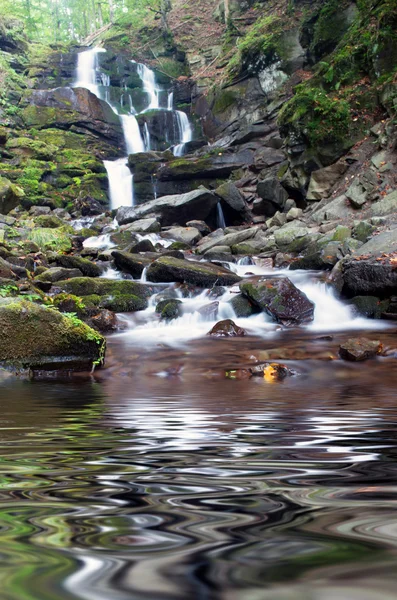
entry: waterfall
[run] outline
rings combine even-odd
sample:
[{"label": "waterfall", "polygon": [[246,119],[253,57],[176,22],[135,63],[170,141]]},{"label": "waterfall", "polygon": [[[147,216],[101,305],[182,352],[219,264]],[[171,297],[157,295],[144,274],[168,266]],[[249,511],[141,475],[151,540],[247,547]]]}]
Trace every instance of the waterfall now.
[{"label": "waterfall", "polygon": [[185,112],[179,111],[175,111],[177,122],[178,131],[180,142],[178,145],[174,146],[173,152],[174,156],[178,157],[183,156],[185,149],[185,144],[192,140],[192,129],[187,116]]},{"label": "waterfall", "polygon": [[127,165],[127,158],[122,158],[114,161],[103,161],[108,175],[109,187],[109,192],[111,204],[111,208],[115,209],[121,206],[134,206],[133,187],[133,177],[130,170]]},{"label": "waterfall", "polygon": [[121,119],[124,136],[127,150],[128,154],[132,154],[145,151],[145,145],[141,135],[138,123],[136,117],[133,115],[121,115]]},{"label": "waterfall", "polygon": [[[121,122],[127,154],[149,151],[151,147],[151,142],[149,128],[146,122],[142,136],[136,116],[137,112],[134,107],[130,93],[125,98],[123,93],[120,98],[120,106],[125,105],[130,114],[121,114],[116,105],[111,104],[111,93],[110,76],[100,71],[98,55],[107,51],[103,48],[91,48],[78,54],[75,81],[72,87],[84,87],[106,102],[119,117]],[[128,167],[128,157],[112,161],[103,161],[108,175],[110,200],[112,210],[121,206],[134,206],[133,177]],[[154,71],[145,66],[146,65],[130,61],[136,65],[137,73],[142,82],[143,88],[148,97],[148,106],[141,112],[143,113],[149,110],[166,110],[160,108],[160,98],[161,88],[156,84]],[[167,110],[174,112],[177,129],[177,135],[180,143],[174,147],[174,156],[182,156],[185,151],[185,144],[192,140],[192,129],[187,116],[183,111],[173,111],[173,93],[169,92],[167,103]],[[166,128],[165,135],[165,140],[171,140],[170,132]],[[153,180],[153,193],[156,198],[156,182]],[[128,89],[124,83],[124,90]]]},{"label": "waterfall", "polygon": [[79,53],[77,59],[76,80],[72,87],[82,87],[87,89],[93,93],[98,97],[100,97],[98,81],[101,77],[98,73],[98,53],[102,52],[106,52],[106,50],[102,48],[93,48]]},{"label": "waterfall", "polygon": [[224,215],[220,202],[218,202],[217,207],[217,223],[216,221],[217,228],[222,228],[223,230],[226,226]]},{"label": "waterfall", "polygon": [[150,151],[151,147],[150,134],[147,123],[145,121],[144,128],[144,141],[145,149],[146,151]]},{"label": "waterfall", "polygon": [[156,86],[155,77],[154,71],[151,70],[143,64],[137,63],[137,73],[142,81],[143,85],[143,90],[148,94],[149,98],[149,104],[146,110],[159,109],[159,96],[160,88]]}]

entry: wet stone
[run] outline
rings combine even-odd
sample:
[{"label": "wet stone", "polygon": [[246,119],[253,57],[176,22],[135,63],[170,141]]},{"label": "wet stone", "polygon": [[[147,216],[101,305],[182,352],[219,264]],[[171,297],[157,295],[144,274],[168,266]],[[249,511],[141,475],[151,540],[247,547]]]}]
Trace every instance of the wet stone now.
[{"label": "wet stone", "polygon": [[214,337],[240,337],[246,335],[246,331],[242,328],[237,325],[230,319],[225,319],[227,320],[220,321],[212,328],[208,335]]},{"label": "wet stone", "polygon": [[381,353],[382,349],[382,345],[380,341],[374,340],[370,340],[366,338],[352,338],[340,345],[339,354],[342,359],[355,362],[367,360]]}]

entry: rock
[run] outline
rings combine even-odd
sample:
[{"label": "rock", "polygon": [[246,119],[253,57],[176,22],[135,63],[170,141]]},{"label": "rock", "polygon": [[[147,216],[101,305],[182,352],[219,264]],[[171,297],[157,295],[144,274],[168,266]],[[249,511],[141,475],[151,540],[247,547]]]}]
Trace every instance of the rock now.
[{"label": "rock", "polygon": [[380,200],[372,205],[371,210],[371,216],[375,217],[379,217],[397,212],[397,191],[395,191],[385,196]]},{"label": "rock", "polygon": [[88,130],[92,134],[103,137],[112,142],[123,144],[123,134],[119,118],[114,112],[108,103],[98,98],[87,89],[66,87],[49,90],[34,90],[29,92],[29,105],[21,111],[23,120],[28,128],[33,127],[37,129],[47,128],[51,126],[62,129],[74,126]]},{"label": "rock", "polygon": [[[304,224],[299,221],[295,221],[288,223],[274,232],[274,237],[277,247],[283,250],[300,252],[305,247],[307,246],[310,241],[307,237],[310,231]],[[291,248],[291,244],[296,244],[296,250]]]},{"label": "rock", "polygon": [[227,181],[217,188],[215,190],[215,194],[221,198],[231,209],[239,213],[241,212],[245,212],[246,206],[244,198],[239,190],[233,182]]},{"label": "rock", "polygon": [[311,219],[317,223],[321,223],[324,221],[329,221],[341,219],[353,215],[358,215],[357,210],[352,207],[347,199],[346,195],[342,195],[329,202],[320,207],[314,212],[311,215]]},{"label": "rock", "polygon": [[0,176],[0,214],[6,215],[12,210],[17,207],[24,195],[23,190],[16,185],[12,183],[6,178]]},{"label": "rock", "polygon": [[206,236],[211,233],[211,229],[208,226],[204,221],[194,220],[190,221],[189,220],[186,224],[187,227],[192,227],[197,229],[202,235],[202,236]]},{"label": "rock", "polygon": [[393,228],[392,230],[380,233],[380,234],[373,237],[367,242],[362,246],[356,254],[364,256],[365,255],[372,255],[377,256],[384,253],[391,253],[397,251],[397,228]]},{"label": "rock", "polygon": [[251,302],[248,298],[241,294],[236,294],[230,302],[237,318],[247,318],[259,312],[258,307]]},{"label": "rock", "polygon": [[76,277],[80,277],[84,274],[78,269],[71,269],[60,267],[53,267],[46,270],[35,278],[35,281],[44,282],[55,283],[55,282]]},{"label": "rock", "polygon": [[375,168],[378,170],[388,161],[388,153],[384,150],[382,150],[371,157],[371,161]]},{"label": "rock", "polygon": [[330,196],[332,189],[337,182],[345,173],[348,167],[347,162],[339,161],[327,167],[316,170],[311,175],[307,196],[307,200],[317,201]]},{"label": "rock", "polygon": [[287,222],[289,222],[299,219],[303,216],[303,210],[299,208],[295,207],[293,207],[287,212],[286,216]]},{"label": "rock", "polygon": [[240,277],[228,270],[210,263],[204,263],[178,259],[171,257],[161,257],[150,265],[147,271],[147,280],[155,282],[184,282],[196,285],[200,287],[211,287],[215,285],[232,285],[240,280]]},{"label": "rock", "polygon": [[159,313],[162,320],[166,320],[167,321],[175,319],[182,315],[182,301],[177,299],[164,299],[159,302],[156,306],[156,313]]},{"label": "rock", "polygon": [[250,368],[250,370],[253,376],[258,376],[263,377],[266,381],[271,382],[280,381],[284,379],[288,376],[293,374],[285,365],[278,363],[274,363],[264,362],[256,365]]},{"label": "rock", "polygon": [[156,249],[150,239],[144,239],[134,244],[132,244],[129,248],[129,252],[133,253],[134,254],[150,252],[155,253]]},{"label": "rock", "polygon": [[94,198],[90,196],[86,196],[84,197],[78,197],[74,202],[74,208],[76,211],[80,211],[83,217],[87,216],[91,216],[100,215],[104,212],[104,209],[100,202]]},{"label": "rock", "polygon": [[119,324],[115,313],[106,309],[103,309],[97,314],[93,316],[89,319],[89,324],[95,329],[103,333],[109,333],[115,331],[119,329]]},{"label": "rock", "polygon": [[284,213],[280,213],[278,210],[273,217],[269,220],[268,224],[269,228],[274,227],[282,227],[287,221],[287,215]]},{"label": "rock", "polygon": [[66,292],[82,298],[84,303],[89,304],[97,308],[103,308],[117,312],[127,312],[147,309],[148,303],[148,299],[155,291],[155,287],[128,280],[110,280],[102,278],[93,278],[81,277],[59,282],[57,283],[57,287]]},{"label": "rock", "polygon": [[[214,301],[205,305],[200,308],[199,308],[197,312],[206,320],[214,320],[217,318],[219,306],[219,302],[218,301]],[[222,289],[224,288],[219,288]]]},{"label": "rock", "polygon": [[286,277],[280,278],[272,278],[246,281],[240,284],[240,289],[242,293],[257,306],[271,315],[274,320],[285,325],[294,325],[309,322],[313,320],[314,312],[314,304]]},{"label": "rock", "polygon": [[65,316],[57,311],[23,300],[13,299],[3,299],[0,304],[0,326],[2,333],[0,340],[0,364],[4,367],[15,369],[46,370],[91,370],[94,364],[102,364],[104,359],[105,341],[103,337],[79,320]]},{"label": "rock", "polygon": [[245,330],[238,326],[230,319],[226,319],[217,323],[208,333],[207,335],[214,337],[238,337],[245,336],[246,334]]},{"label": "rock", "polygon": [[376,228],[367,221],[355,221],[352,233],[352,237],[355,239],[360,241],[364,243],[368,241],[375,229]]},{"label": "rock", "polygon": [[179,195],[165,196],[136,207],[122,207],[118,209],[116,216],[118,223],[122,225],[142,219],[148,215],[155,214],[159,219],[163,226],[169,226],[177,223],[184,226],[187,221],[192,219],[205,220],[215,208],[218,201],[217,197],[207,189],[201,187],[194,191]]},{"label": "rock", "polygon": [[[375,258],[357,260],[351,259],[346,259],[341,262],[342,288],[342,294],[346,297],[351,298],[355,296],[367,295],[376,296],[383,298],[389,297],[395,293],[397,288],[397,270],[394,265],[388,258],[378,262]],[[359,251],[366,246],[365,244]]]},{"label": "rock", "polygon": [[371,340],[364,338],[352,338],[340,345],[339,354],[342,359],[355,362],[359,361],[363,361],[373,357],[381,353],[382,349],[382,345],[380,341]]},{"label": "rock", "polygon": [[152,218],[142,219],[128,225],[124,230],[134,233],[144,234],[155,233],[159,233],[161,229],[161,226],[157,218]]},{"label": "rock", "polygon": [[367,199],[367,193],[365,189],[358,178],[350,185],[350,186],[346,192],[346,196],[354,208],[359,209],[366,203]]},{"label": "rock", "polygon": [[87,259],[80,257],[68,255],[62,255],[60,254],[56,256],[55,261],[58,265],[67,269],[76,269],[80,270],[83,275],[89,277],[98,277],[102,274],[102,269],[98,265],[91,261]]},{"label": "rock", "polygon": [[271,177],[257,183],[257,192],[261,199],[262,200],[254,201],[253,212],[260,215],[273,216],[277,210],[283,211],[288,198],[288,194],[284,188],[281,185],[277,177]]},{"label": "rock", "polygon": [[162,233],[162,237],[165,239],[173,239],[191,246],[197,243],[202,237],[202,236],[199,230],[193,227],[173,227]]},{"label": "rock", "polygon": [[383,313],[387,311],[389,307],[389,300],[382,300],[378,297],[374,296],[355,296],[351,301],[353,306],[355,307],[359,314],[364,316],[367,318],[371,318],[380,319]]},{"label": "rock", "polygon": [[153,259],[140,254],[118,251],[113,251],[112,254],[116,267],[121,270],[128,273],[134,277],[139,278],[142,276],[143,270],[147,267],[152,263]]},{"label": "rock", "polygon": [[339,260],[343,258],[339,242],[333,242],[331,241],[319,249],[312,252],[308,252],[302,257],[294,261],[290,266],[290,270],[297,270],[301,269],[308,270],[330,270]]},{"label": "rock", "polygon": [[251,228],[224,235],[213,237],[208,236],[198,244],[198,247],[196,251],[200,254],[204,254],[208,250],[213,248],[217,246],[226,246],[230,247],[252,238],[253,238],[259,230],[259,227],[251,227]]},{"label": "rock", "polygon": [[28,275],[25,268],[19,275],[17,272],[18,268],[2,258],[0,258],[0,279],[18,279],[20,276],[25,277]]}]

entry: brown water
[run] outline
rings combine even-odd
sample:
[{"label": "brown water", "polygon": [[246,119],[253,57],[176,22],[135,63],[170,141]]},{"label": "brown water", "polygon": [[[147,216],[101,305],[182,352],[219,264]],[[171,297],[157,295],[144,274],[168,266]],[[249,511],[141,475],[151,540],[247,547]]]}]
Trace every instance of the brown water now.
[{"label": "brown water", "polygon": [[[0,385],[1,413],[0,462],[1,598],[17,600],[166,600],[192,598],[200,600],[384,600],[397,598],[397,435],[396,370],[393,356],[394,333],[381,334],[391,356],[356,365],[334,360],[341,334],[329,340],[302,333],[287,333],[275,340],[203,340],[189,343],[181,349],[157,348],[142,350],[117,337],[110,340],[108,368],[92,376],[80,376],[68,381],[5,381]],[[282,358],[298,375],[272,385],[261,379],[228,380],[223,371],[248,366],[265,357]]]}]

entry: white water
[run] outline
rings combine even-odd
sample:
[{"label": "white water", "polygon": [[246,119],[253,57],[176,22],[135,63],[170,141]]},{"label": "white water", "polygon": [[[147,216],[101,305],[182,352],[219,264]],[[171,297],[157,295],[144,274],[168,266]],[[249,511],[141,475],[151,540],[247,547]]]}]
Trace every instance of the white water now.
[{"label": "white water", "polygon": [[183,111],[175,111],[176,116],[180,142],[178,145],[174,146],[173,151],[174,156],[178,157],[183,156],[185,149],[185,144],[191,141],[192,139],[193,132],[187,116]]},{"label": "white water", "polygon": [[168,96],[167,106],[167,110],[173,111],[173,96],[174,96],[173,92],[170,92]]},{"label": "white water", "polygon": [[225,218],[224,215],[222,207],[220,202],[218,202],[217,207],[217,229],[220,228],[224,229],[226,226]]},{"label": "white water", "polygon": [[80,52],[78,56],[76,72],[76,80],[72,87],[82,87],[89,90],[99,98],[100,96],[98,82],[101,77],[100,73],[98,71],[98,53],[105,52],[107,51],[105,49],[97,47],[86,51]]},{"label": "white water", "polygon": [[133,177],[130,170],[127,165],[127,157],[112,161],[103,161],[108,175],[110,200],[112,209],[118,208],[121,206],[134,206],[133,187]]},{"label": "white water", "polygon": [[83,247],[94,250],[94,249],[103,250],[115,247],[115,245],[110,238],[110,234],[103,234],[98,236],[94,236],[86,239],[83,242]]},{"label": "white water", "polygon": [[[205,336],[219,320],[232,319],[249,334],[266,338],[276,335],[282,328],[263,312],[247,318],[237,318],[229,301],[240,291],[238,285],[229,288],[222,296],[217,298],[209,297],[209,289],[189,298],[185,298],[175,289],[172,295],[182,301],[183,315],[169,322],[162,321],[154,311],[158,300],[154,294],[149,303],[149,307],[144,311],[125,316],[130,329],[120,334],[127,343],[149,345],[163,343],[173,346],[178,346],[190,340]],[[229,263],[229,268],[244,278],[253,275],[286,276],[315,303],[314,319],[312,323],[302,327],[314,332],[324,332],[373,329],[373,321],[355,316],[350,306],[344,304],[336,298],[331,288],[319,280],[319,274],[305,271],[274,270],[254,265],[239,265]],[[218,303],[217,314],[205,314],[205,307],[214,302]],[[140,281],[147,282],[146,268]],[[387,328],[387,323],[377,323],[377,327]],[[165,287],[174,288],[174,283]]]},{"label": "white water", "polygon": [[148,94],[149,104],[145,110],[159,109],[159,94],[162,90],[156,85],[154,72],[147,67],[143,64],[137,63],[137,73],[142,81],[143,85],[143,90]]},{"label": "white water", "polygon": [[138,123],[136,117],[133,115],[122,115],[120,116],[127,150],[128,154],[132,154],[145,151],[145,145],[141,135]]}]

